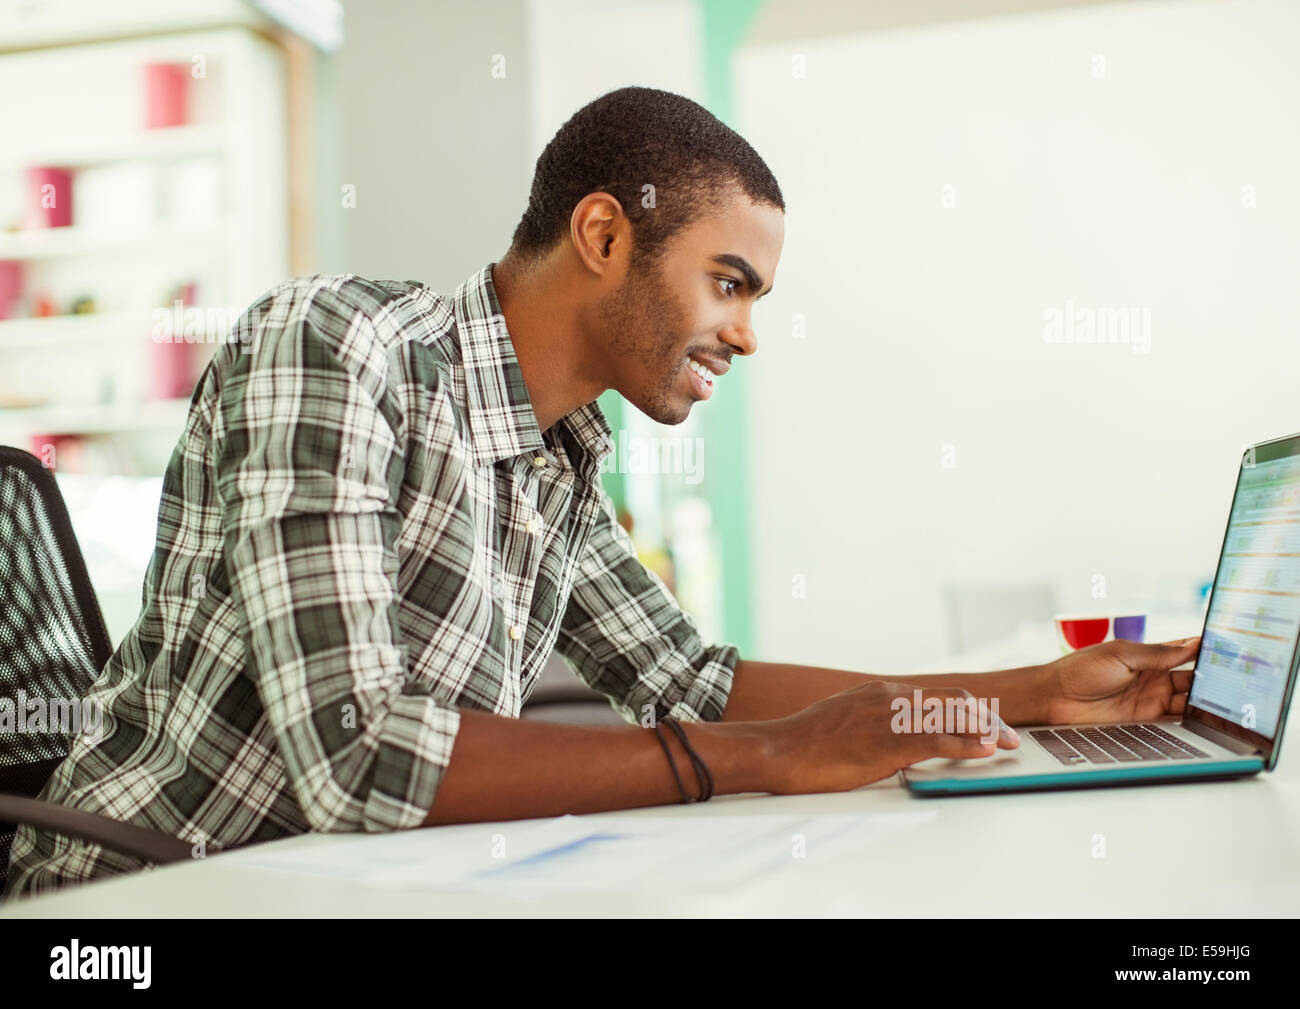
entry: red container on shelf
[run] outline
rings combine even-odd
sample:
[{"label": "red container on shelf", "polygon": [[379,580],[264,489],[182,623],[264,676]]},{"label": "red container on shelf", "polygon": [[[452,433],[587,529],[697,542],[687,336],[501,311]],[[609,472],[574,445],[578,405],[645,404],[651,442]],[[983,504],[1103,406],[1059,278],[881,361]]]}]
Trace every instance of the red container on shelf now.
[{"label": "red container on shelf", "polygon": [[69,473],[85,472],[85,445],[83,437],[77,434],[60,434],[54,435],[32,434],[30,438],[30,452],[37,457],[46,468]]},{"label": "red container on shelf", "polygon": [[65,169],[46,166],[33,166],[27,168],[28,195],[25,228],[34,229],[69,226],[72,222],[72,173]]},{"label": "red container on shelf", "polygon": [[0,260],[0,320],[11,318],[14,313],[15,306],[23,294],[23,265],[21,261],[15,260]]},{"label": "red container on shelf", "polygon": [[196,302],[196,284],[188,283],[180,286],[169,310],[171,322],[165,333],[155,332],[152,353],[152,371],[151,394],[154,399],[165,400],[190,397],[197,378],[197,365],[202,347],[185,340],[183,325],[184,308],[194,306]]},{"label": "red container on shelf", "polygon": [[183,125],[188,122],[187,107],[189,70],[185,65],[169,64],[149,64],[145,67],[146,127],[152,129]]}]

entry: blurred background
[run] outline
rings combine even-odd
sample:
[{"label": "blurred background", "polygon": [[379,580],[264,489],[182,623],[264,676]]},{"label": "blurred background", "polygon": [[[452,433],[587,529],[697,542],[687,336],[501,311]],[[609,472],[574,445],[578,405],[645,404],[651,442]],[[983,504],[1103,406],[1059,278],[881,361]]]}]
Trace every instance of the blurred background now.
[{"label": "blurred background", "polygon": [[693,97],[743,134],[770,164],[787,198],[786,244],[773,292],[754,312],[760,352],[734,369],[684,426],[661,429],[610,393],[602,401],[617,437],[607,485],[643,553],[713,639],[738,643],[744,656],[886,672],[1042,660],[1053,611],[1162,613],[1171,631],[1196,634],[1244,445],[1300,429],[1300,193],[1300,6],[1291,0],[876,0],[493,0],[481,3],[194,0],[0,0],[0,441],[39,453],[58,474],[115,642],[135,620],[161,481],[199,371],[238,313],[270,286],[295,273],[339,272],[422,281],[444,294],[503,253],[526,203],[534,160],[565,118],[603,92],[633,83]]}]

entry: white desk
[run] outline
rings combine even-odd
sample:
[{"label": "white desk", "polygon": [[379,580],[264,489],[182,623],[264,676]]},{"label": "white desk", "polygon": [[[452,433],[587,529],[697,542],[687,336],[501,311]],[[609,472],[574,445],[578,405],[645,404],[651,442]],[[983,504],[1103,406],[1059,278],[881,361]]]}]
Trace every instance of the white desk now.
[{"label": "white desk", "polygon": [[[683,893],[573,894],[537,902],[455,894],[392,891],[343,881],[223,864],[220,857],[105,881],[5,906],[2,917],[308,916],[663,915],[824,914],[835,915],[1296,916],[1300,906],[1300,757],[1293,753],[1275,772],[1240,781],[1048,793],[920,800],[911,798],[895,779],[849,793],[809,796],[722,797],[700,807],[658,807],[619,816],[742,816],[765,813],[845,812],[936,809],[938,819],[818,868],[798,865],[731,893],[701,897]],[[333,839],[315,834],[274,843],[283,846],[328,843]],[[486,844],[494,825],[469,825],[437,830],[480,831]],[[1106,858],[1092,858],[1095,834],[1105,835]]]},{"label": "white desk", "polygon": [[[819,915],[960,916],[1296,916],[1300,909],[1300,728],[1292,712],[1292,731],[1277,771],[1238,781],[1014,795],[912,799],[896,778],[848,793],[801,796],[727,796],[701,806],[670,806],[619,812],[616,816],[742,816],[776,813],[836,813],[937,809],[939,817],[852,855],[819,865],[798,863],[735,891],[705,896],[679,892],[580,894],[533,900],[383,889],[352,882],[224,864],[221,857],[108,880],[3,907],[0,917],[311,916]],[[317,834],[275,842],[279,847],[329,844],[335,839]],[[475,824],[435,830],[477,831],[486,840],[500,825]],[[1094,835],[1105,835],[1106,858],[1093,858]]]}]

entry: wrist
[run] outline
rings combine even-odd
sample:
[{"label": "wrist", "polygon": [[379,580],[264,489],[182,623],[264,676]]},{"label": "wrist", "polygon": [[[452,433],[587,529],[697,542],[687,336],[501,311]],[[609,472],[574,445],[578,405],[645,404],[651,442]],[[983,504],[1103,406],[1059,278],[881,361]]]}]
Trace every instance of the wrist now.
[{"label": "wrist", "polygon": [[999,716],[1010,725],[1049,724],[1051,696],[1058,688],[1056,671],[1052,663],[1003,671],[998,675]]},{"label": "wrist", "polygon": [[694,747],[708,766],[714,778],[714,795],[773,791],[776,772],[780,765],[774,721],[749,722],[709,722],[681,723]]},{"label": "wrist", "polygon": [[1059,691],[1059,680],[1055,663],[1046,663],[1030,667],[1026,671],[1026,693],[1025,704],[1026,716],[1018,719],[1020,724],[1051,724],[1051,700]]}]

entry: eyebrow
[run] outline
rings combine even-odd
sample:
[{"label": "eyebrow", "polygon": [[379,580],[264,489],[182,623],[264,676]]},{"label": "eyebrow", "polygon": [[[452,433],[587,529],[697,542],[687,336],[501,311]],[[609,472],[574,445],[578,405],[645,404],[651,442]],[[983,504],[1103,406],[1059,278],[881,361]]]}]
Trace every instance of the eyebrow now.
[{"label": "eyebrow", "polygon": [[[763,286],[763,281],[759,274],[747,260],[740,256],[728,253],[713,255],[712,261],[721,265],[727,265],[739,271],[744,275],[747,287],[752,294],[761,290]],[[772,287],[768,287],[762,294],[758,294],[756,300],[771,292]]]}]

